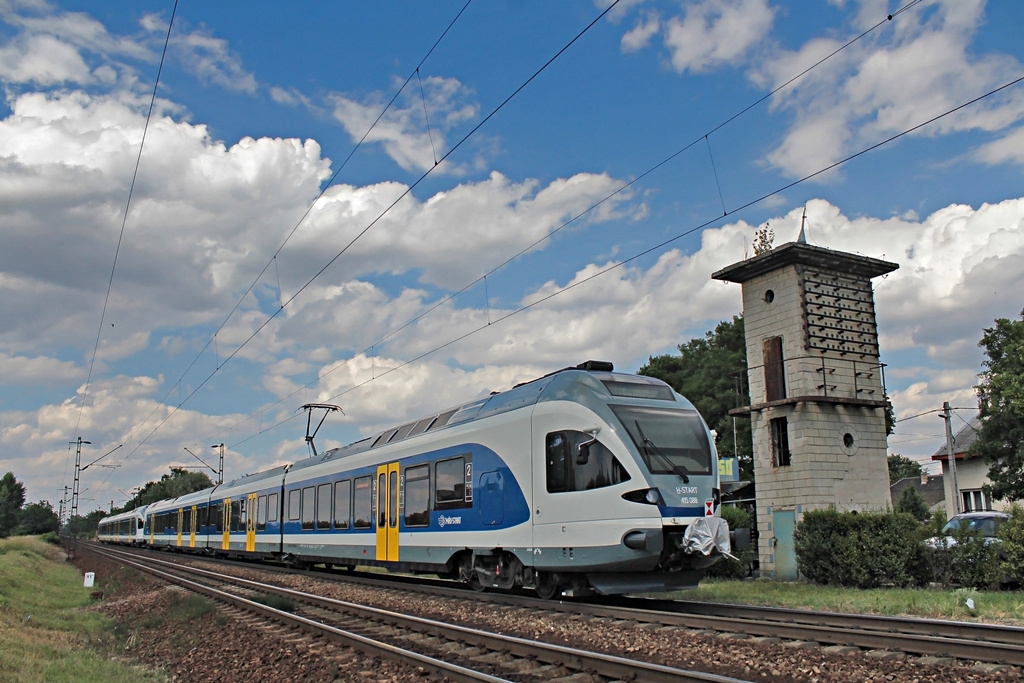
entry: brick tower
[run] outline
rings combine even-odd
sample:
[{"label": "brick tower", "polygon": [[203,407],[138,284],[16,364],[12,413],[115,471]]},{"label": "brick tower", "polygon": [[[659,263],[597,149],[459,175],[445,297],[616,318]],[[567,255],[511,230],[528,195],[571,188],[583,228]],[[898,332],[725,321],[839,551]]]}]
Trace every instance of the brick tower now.
[{"label": "brick tower", "polygon": [[891,505],[887,461],[886,400],[882,365],[880,361],[871,279],[899,268],[896,263],[820,248],[798,240],[714,272],[713,279],[741,283],[751,405],[732,412],[751,416],[757,506],[758,548],[761,576],[787,580],[798,578],[792,532],[805,511],[835,505],[840,511],[883,510]]}]

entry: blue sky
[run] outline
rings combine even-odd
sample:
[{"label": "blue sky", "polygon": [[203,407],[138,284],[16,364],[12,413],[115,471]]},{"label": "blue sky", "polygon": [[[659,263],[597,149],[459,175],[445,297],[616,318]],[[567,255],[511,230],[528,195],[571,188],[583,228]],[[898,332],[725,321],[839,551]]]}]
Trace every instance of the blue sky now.
[{"label": "blue sky", "polygon": [[[945,401],[970,409],[982,357],[976,342],[996,317],[1018,317],[1024,299],[1024,82],[1011,86],[803,183],[798,180],[1024,77],[1021,6],[975,0],[811,3],[735,0],[621,2],[599,19],[608,2],[301,3],[289,6],[181,2],[177,8],[148,130],[146,120],[173,3],[0,1],[0,467],[27,483],[29,499],[57,502],[74,475],[70,440],[89,439],[83,463],[124,445],[83,475],[82,510],[124,501],[132,489],[194,459],[184,449],[212,457],[211,444],[226,442],[228,478],[305,457],[303,403],[338,403],[317,438],[322,449],[590,358],[608,359],[627,372],[740,312],[740,287],[710,280],[711,272],[749,256],[757,227],[769,223],[777,245],[795,239],[805,206],[810,243],[899,262],[900,270],[875,283],[883,363],[898,418],[935,410]],[[942,422],[928,416],[900,423],[889,451],[920,458],[942,444]],[[863,37],[787,86],[789,80],[866,30]],[[540,73],[528,80],[596,18],[597,22]]]}]

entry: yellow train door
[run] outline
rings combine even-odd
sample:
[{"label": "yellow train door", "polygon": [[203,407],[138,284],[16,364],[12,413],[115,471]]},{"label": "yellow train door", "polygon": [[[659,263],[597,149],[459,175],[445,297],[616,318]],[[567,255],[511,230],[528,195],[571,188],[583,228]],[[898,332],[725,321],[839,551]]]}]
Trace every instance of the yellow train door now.
[{"label": "yellow train door", "polygon": [[222,550],[230,550],[230,534],[231,512],[231,499],[225,499],[223,502],[222,517]]},{"label": "yellow train door", "polygon": [[197,507],[193,505],[189,511],[190,517],[190,523],[189,527],[190,529],[189,548],[195,548],[196,531],[197,513]]},{"label": "yellow train door", "polygon": [[395,462],[384,465],[380,465],[377,470],[376,541],[376,560],[399,561],[399,463]]},{"label": "yellow train door", "polygon": [[258,493],[252,493],[247,495],[246,516],[246,550],[250,552],[254,552],[256,548],[256,531],[257,503]]},{"label": "yellow train door", "polygon": [[181,547],[182,543],[182,533],[183,513],[183,509],[178,508],[177,513],[177,524],[176,528],[177,538],[177,547]]}]

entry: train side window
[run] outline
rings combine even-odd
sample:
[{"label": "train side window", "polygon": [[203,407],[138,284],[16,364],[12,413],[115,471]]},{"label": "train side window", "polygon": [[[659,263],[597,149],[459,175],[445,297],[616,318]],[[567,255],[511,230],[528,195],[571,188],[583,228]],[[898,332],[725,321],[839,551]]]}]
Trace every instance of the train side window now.
[{"label": "train side window", "polygon": [[429,465],[422,465],[405,469],[405,497],[404,518],[406,526],[429,526],[429,500],[430,496],[429,475]]},{"label": "train side window", "polygon": [[304,530],[310,530],[314,528],[315,510],[315,506],[314,487],[310,486],[302,489],[301,494],[301,528]]},{"label": "train side window", "polygon": [[351,480],[344,480],[335,483],[334,504],[334,523],[335,529],[348,529],[350,521],[351,495]]},{"label": "train side window", "polygon": [[187,508],[182,510],[182,534],[191,534],[191,509]]},{"label": "train side window", "polygon": [[231,517],[230,518],[229,528],[231,532],[242,531],[241,516],[241,508],[240,501],[236,500],[231,502],[230,513]]},{"label": "train side window", "polygon": [[367,529],[372,527],[372,477],[370,476],[357,477],[354,481],[353,510],[354,528],[359,529]]},{"label": "train side window", "polygon": [[331,508],[332,498],[332,485],[328,483],[317,486],[317,529],[331,529],[331,524],[332,512]]},{"label": "train side window", "polygon": [[257,504],[256,531],[263,531],[266,529],[267,519],[267,495],[259,496]]},{"label": "train side window", "polygon": [[569,490],[569,447],[567,435],[563,432],[557,432],[546,435],[546,486],[548,492],[561,492]]},{"label": "train side window", "polygon": [[288,492],[288,521],[298,521],[301,516],[301,493],[299,489],[294,489]]},{"label": "train side window", "polygon": [[224,531],[223,524],[223,502],[218,502],[214,507],[214,525],[216,533],[221,533]]},{"label": "train side window", "polygon": [[466,455],[439,461],[435,465],[435,473],[434,496],[437,509],[447,509],[471,507],[472,503],[472,495],[467,490],[467,471],[471,471],[472,464],[467,453]]},{"label": "train side window", "polygon": [[267,519],[268,523],[277,522],[279,517],[279,497],[278,493],[268,494],[268,500]]}]

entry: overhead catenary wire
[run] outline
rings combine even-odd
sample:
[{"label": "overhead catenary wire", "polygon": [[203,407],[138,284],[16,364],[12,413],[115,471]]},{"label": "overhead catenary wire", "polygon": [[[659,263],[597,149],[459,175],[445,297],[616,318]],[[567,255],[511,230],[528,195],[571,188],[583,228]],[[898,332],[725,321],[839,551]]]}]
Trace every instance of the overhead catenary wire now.
[{"label": "overhead catenary wire", "polygon": [[[412,183],[374,219],[353,238],[275,311],[271,314],[233,351],[208,375],[143,438],[135,446],[132,451],[125,455],[125,460],[132,455],[196,393],[205,386],[214,375],[280,314],[282,310],[297,298],[358,241],[400,202],[425,180],[436,168],[461,147],[541,74],[616,6],[620,0],[614,0],[560,49],[537,69],[446,152],[440,158],[435,165],[426,171]],[[255,285],[255,281],[232,310],[231,316]],[[195,364],[199,356],[190,364],[189,369]],[[303,218],[312,210],[311,205]],[[159,407],[158,405],[150,415],[150,418]],[[269,262],[263,271],[269,268]]]},{"label": "overhead catenary wire", "polygon": [[[147,135],[155,105],[156,98],[167,53],[178,4],[178,0],[175,0],[173,4],[153,89],[133,172],[119,233],[100,316],[94,345],[85,382],[75,427],[74,434],[78,435],[90,387],[103,330],[119,256],[126,228]],[[67,480],[68,457],[65,461],[64,481]]]},{"label": "overhead catenary wire", "polygon": [[[922,0],[913,0],[804,69],[769,92],[682,147],[676,150],[644,171],[525,247],[461,288],[443,297],[423,311],[379,339],[360,353],[364,354],[372,348],[382,344],[463,293],[482,282],[486,289],[486,278],[493,274],[555,235],[567,227],[657,171],[690,149],[703,139],[707,143],[710,156],[711,150],[708,137],[812,71],[899,15],[918,4]],[[316,382],[323,380],[322,376],[272,403],[269,407],[274,407]],[[717,174],[715,169],[715,179],[723,209],[723,217],[728,215]],[[252,415],[212,437],[218,437],[248,421]],[[344,365],[340,364],[323,374],[328,375]],[[491,314],[488,308],[488,321]]]},{"label": "overhead catenary wire", "polygon": [[[803,177],[778,188],[731,210],[724,216],[716,217],[645,249],[622,261],[608,266],[560,289],[456,337],[376,375],[329,397],[326,401],[333,401],[378,379],[412,364],[501,322],[574,289],[668,245],[686,236],[715,224],[724,218],[751,207],[765,200],[893,142],[906,135],[1024,81],[1023,75],[995,89],[859,151]],[[265,431],[290,422],[295,417],[290,417],[280,421]],[[941,411],[934,410],[898,420],[902,421]],[[255,437],[249,437],[232,445],[236,446]]]},{"label": "overhead catenary wire", "polygon": [[[183,380],[215,340],[216,336],[221,332],[244,301],[257,285],[269,268],[273,263],[277,275],[279,297],[277,313],[286,305],[280,285],[280,276],[277,267],[277,258],[319,201],[336,180],[344,168],[404,90],[412,79],[470,5],[473,0],[467,0],[463,6],[428,50],[417,65],[356,143],[331,177],[288,233],[271,258],[237,301],[211,337],[193,359],[179,378],[179,383]],[[134,428],[125,439],[127,441],[152,418],[160,408],[166,404],[171,393],[169,390],[145,419]],[[179,401],[179,407],[184,403]]]}]

